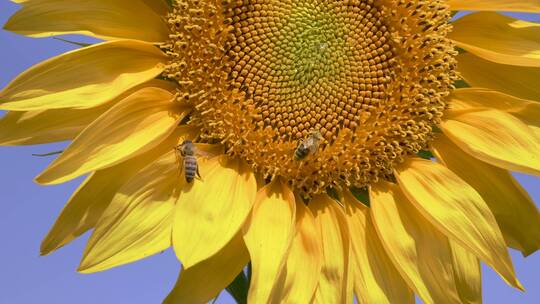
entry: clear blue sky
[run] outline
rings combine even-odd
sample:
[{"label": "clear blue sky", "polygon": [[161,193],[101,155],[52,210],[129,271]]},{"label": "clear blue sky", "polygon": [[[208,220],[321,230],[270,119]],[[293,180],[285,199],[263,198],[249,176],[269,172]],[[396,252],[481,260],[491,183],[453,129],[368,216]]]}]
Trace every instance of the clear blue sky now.
[{"label": "clear blue sky", "polygon": [[[34,184],[31,179],[47,166],[50,159],[32,157],[31,153],[43,153],[61,149],[65,144],[25,147],[0,147],[0,243],[0,304],[63,303],[131,303],[159,303],[166,295],[175,282],[180,265],[170,250],[144,260],[101,273],[89,275],[79,275],[76,271],[88,234],[47,257],[39,257],[39,244],[72,192],[81,179],[62,185],[45,187]],[[22,37],[0,30],[0,87],[5,86],[12,78],[32,65],[50,57],[71,50],[73,46],[50,38],[36,39]],[[540,303],[540,253],[535,254],[524,260],[518,252],[512,251],[512,256],[519,277],[528,292],[523,294],[509,287],[492,271],[484,267],[484,303]],[[540,179],[523,175],[516,176],[534,198],[536,203],[540,205]],[[0,25],[4,23],[18,6],[6,0],[0,0]],[[232,303],[229,296],[222,294],[218,303]],[[527,15],[526,19],[538,21],[538,16]]]}]

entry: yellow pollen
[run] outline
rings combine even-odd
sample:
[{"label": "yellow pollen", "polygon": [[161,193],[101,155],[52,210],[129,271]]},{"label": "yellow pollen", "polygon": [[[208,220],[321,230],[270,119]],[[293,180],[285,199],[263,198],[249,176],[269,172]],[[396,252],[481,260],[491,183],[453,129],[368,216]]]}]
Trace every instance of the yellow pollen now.
[{"label": "yellow pollen", "polygon": [[[189,123],[200,126],[204,141],[225,143],[228,154],[243,158],[258,172],[267,177],[281,176],[295,189],[307,195],[318,193],[329,187],[364,187],[380,178],[390,178],[394,166],[425,147],[446,106],[444,100],[451,90],[455,75],[454,47],[445,36],[449,30],[450,11],[443,0],[422,1],[382,0],[177,0],[168,18],[172,33],[164,49],[171,58],[164,76],[179,83],[179,98],[195,106]],[[295,158],[295,151],[315,131],[322,135],[318,149],[303,159]]]}]

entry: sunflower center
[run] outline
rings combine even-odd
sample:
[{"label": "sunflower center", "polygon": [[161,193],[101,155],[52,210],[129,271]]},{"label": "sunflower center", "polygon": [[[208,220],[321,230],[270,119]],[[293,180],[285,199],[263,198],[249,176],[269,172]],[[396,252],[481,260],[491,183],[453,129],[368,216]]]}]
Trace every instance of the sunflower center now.
[{"label": "sunflower center", "polygon": [[444,97],[449,93],[454,77],[453,46],[445,37],[448,30],[449,10],[441,0],[411,2],[398,0],[234,0],[178,1],[168,19],[172,30],[171,41],[163,47],[172,59],[164,75],[179,84],[179,98],[195,106],[190,122],[202,128],[202,140],[225,143],[229,154],[243,158],[256,170],[268,177],[282,176],[291,186],[307,194],[320,192],[329,186],[365,186],[379,178],[391,176],[393,166],[426,146],[434,125],[438,124],[445,106]]},{"label": "sunflower center", "polygon": [[250,8],[244,5],[233,7],[229,13],[232,19],[239,18],[234,24],[235,46],[228,55],[233,59],[232,81],[248,94],[266,126],[272,127],[282,139],[300,140],[306,136],[310,130],[319,130],[328,140],[338,135],[342,128],[356,128],[366,116],[358,112],[363,107],[367,109],[383,100],[385,86],[390,76],[390,61],[393,56],[388,40],[389,33],[383,24],[380,12],[366,1],[342,5],[341,1],[327,1],[316,3],[305,1],[277,1],[270,10],[264,10],[264,6]]},{"label": "sunflower center", "polygon": [[[287,24],[280,30],[274,42],[275,44],[268,55],[277,60],[277,67],[276,72],[281,72],[288,77],[288,86],[304,87],[320,78],[324,78],[336,73],[336,68],[334,60],[337,56],[333,56],[328,52],[333,51],[341,51],[341,48],[337,48],[339,34],[330,16],[319,11],[315,8],[311,8],[311,11],[304,11],[295,6],[295,11],[292,12],[289,20],[284,20]],[[272,28],[267,24],[265,24],[266,32],[272,33]]]}]

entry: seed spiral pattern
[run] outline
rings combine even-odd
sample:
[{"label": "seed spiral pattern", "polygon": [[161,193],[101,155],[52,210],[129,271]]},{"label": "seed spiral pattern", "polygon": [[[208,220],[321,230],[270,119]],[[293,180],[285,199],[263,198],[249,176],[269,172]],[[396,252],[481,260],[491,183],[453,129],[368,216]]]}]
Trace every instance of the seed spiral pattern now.
[{"label": "seed spiral pattern", "polygon": [[235,85],[247,92],[261,115],[264,126],[269,126],[278,131],[280,138],[298,140],[305,137],[311,129],[319,130],[327,139],[337,137],[340,129],[347,128],[354,129],[365,121],[367,117],[385,98],[385,88],[390,78],[392,54],[387,29],[382,23],[380,13],[372,6],[365,2],[344,4],[340,2],[284,1],[273,7],[267,4],[233,7],[234,32],[237,39],[235,47],[228,53],[235,62],[232,75]]},{"label": "seed spiral pattern", "polygon": [[[450,93],[455,76],[455,49],[446,36],[449,29],[450,12],[443,0],[278,0],[177,0],[168,20],[173,34],[163,48],[171,58],[164,76],[179,83],[178,98],[195,106],[190,123],[201,127],[203,140],[223,142],[230,155],[241,157],[266,177],[282,176],[293,187],[306,195],[322,192],[328,187],[364,187],[380,178],[390,178],[394,166],[426,146],[431,137],[432,127],[438,124],[446,105],[444,99]],[[299,162],[293,158],[296,147],[313,130],[319,131],[324,138],[318,152]]]}]

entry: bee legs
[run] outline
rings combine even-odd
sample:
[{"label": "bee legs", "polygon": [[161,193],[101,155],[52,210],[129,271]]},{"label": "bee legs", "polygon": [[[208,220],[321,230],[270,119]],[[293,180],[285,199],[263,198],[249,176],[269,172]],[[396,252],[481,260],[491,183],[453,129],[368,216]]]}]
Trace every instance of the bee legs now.
[{"label": "bee legs", "polygon": [[199,171],[199,167],[197,165],[196,173],[197,179],[201,180],[202,182],[202,178]]},{"label": "bee legs", "polygon": [[178,172],[179,176],[181,176],[184,169],[184,162],[182,158],[183,156],[180,149],[177,148],[175,152],[176,161],[177,161],[179,165],[179,169]]}]

